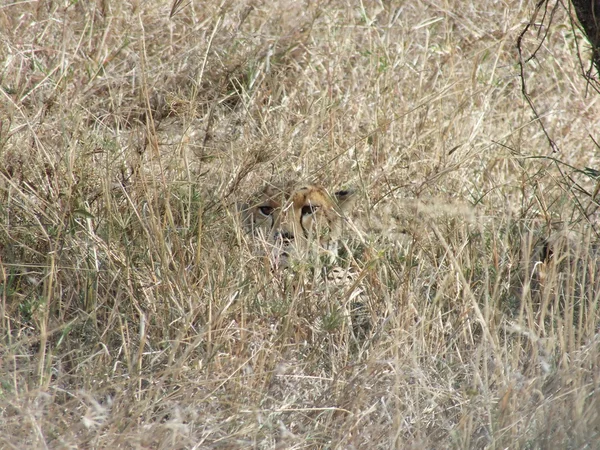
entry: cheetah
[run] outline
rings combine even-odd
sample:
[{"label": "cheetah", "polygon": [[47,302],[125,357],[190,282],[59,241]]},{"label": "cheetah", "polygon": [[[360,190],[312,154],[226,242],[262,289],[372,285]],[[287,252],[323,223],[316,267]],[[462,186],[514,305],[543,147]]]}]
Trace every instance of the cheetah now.
[{"label": "cheetah", "polygon": [[365,336],[371,328],[368,301],[364,296],[360,273],[355,267],[347,267],[345,263],[338,258],[338,247],[348,229],[357,230],[350,218],[356,202],[357,194],[352,189],[339,190],[331,194],[321,186],[313,184],[296,184],[290,183],[282,185],[268,185],[253,197],[253,203],[244,206],[242,219],[254,243],[259,245],[264,250],[259,252],[268,257],[272,272],[278,276],[284,273],[293,276],[297,268],[306,267],[305,263],[319,261],[319,268],[323,276],[316,285],[312,285],[308,279],[302,279],[304,292],[309,292],[319,298],[327,291],[344,299],[343,305],[355,337]]}]

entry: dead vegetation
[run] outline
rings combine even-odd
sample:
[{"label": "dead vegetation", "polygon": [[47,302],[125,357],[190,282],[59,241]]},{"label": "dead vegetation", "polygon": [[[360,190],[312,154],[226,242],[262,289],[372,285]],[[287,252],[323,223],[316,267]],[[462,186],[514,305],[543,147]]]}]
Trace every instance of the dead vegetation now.
[{"label": "dead vegetation", "polygon": [[[399,2],[183,2],[173,12],[165,1],[9,2],[0,7],[0,446],[4,448],[531,448],[596,448],[599,442],[598,381],[597,147],[600,113],[597,93],[587,87],[576,52],[586,50],[562,3],[553,8],[551,27],[541,13],[520,40],[525,58],[521,72],[516,42],[532,15],[535,4]],[[277,275],[254,254],[231,206],[270,180],[298,179],[334,187],[358,188],[357,212],[370,227],[363,238],[350,241],[344,257],[358,275],[354,287],[329,285],[317,260]],[[350,323],[352,292],[359,286],[370,324],[360,336]],[[537,116],[523,95],[521,74]]]}]

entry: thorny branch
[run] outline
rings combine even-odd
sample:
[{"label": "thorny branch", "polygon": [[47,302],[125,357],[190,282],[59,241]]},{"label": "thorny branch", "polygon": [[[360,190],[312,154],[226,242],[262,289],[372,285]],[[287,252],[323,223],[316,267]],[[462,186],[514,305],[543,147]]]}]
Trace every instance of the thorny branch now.
[{"label": "thorny branch", "polygon": [[[579,61],[583,77],[587,80],[587,85],[600,94],[599,80],[591,75],[594,65],[600,75],[600,0],[571,0],[566,6],[561,0],[557,0],[551,7],[549,0],[539,0],[529,21],[522,31],[517,39],[517,48],[519,56],[519,64],[522,94],[528,103],[548,142],[553,153],[559,152],[560,148],[552,138],[544,124],[529,93],[526,78],[526,66],[531,60],[536,59],[538,54],[548,36],[559,6],[563,6],[567,11],[577,50],[577,57]],[[564,168],[555,157],[544,157],[553,161],[557,169],[570,188],[584,193],[591,198],[593,205],[598,205],[595,199],[596,195],[583,190],[569,175],[565,173]],[[577,30],[583,31],[592,47],[591,62],[587,70],[581,56],[581,49],[577,37]],[[532,27],[538,28],[538,44],[530,55],[525,56],[524,39]],[[574,194],[576,204],[585,216],[589,216]],[[540,22],[535,22],[538,16],[543,9],[543,15]],[[573,5],[577,18],[574,17],[571,5]],[[597,148],[599,144],[590,136]],[[585,171],[577,170],[583,174]],[[581,24],[576,23],[578,19]]]}]

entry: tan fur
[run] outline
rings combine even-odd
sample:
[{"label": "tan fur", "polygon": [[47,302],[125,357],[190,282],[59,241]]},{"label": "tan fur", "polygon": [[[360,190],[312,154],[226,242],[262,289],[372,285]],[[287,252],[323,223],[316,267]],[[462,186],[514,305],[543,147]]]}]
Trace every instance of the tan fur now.
[{"label": "tan fur", "polygon": [[265,237],[280,249],[282,253],[287,254],[291,247],[298,249],[305,249],[309,247],[308,243],[318,243],[319,247],[331,250],[335,242],[341,237],[344,220],[344,214],[352,205],[354,197],[352,191],[340,191],[331,196],[324,188],[316,185],[306,184],[300,185],[266,186],[255,198],[252,204],[247,208],[245,221],[254,233]]}]

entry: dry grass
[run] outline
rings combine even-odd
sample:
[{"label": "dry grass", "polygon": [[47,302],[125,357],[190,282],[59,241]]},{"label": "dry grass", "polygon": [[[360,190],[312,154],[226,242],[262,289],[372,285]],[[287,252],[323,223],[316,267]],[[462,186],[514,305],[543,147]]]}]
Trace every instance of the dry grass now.
[{"label": "dry grass", "polygon": [[[522,94],[516,41],[533,12],[533,3],[398,2],[189,2],[171,18],[167,1],[5,2],[0,8],[0,332],[0,448],[394,448],[411,449],[596,448],[600,445],[598,304],[597,219],[594,192],[598,165],[599,95],[586,85],[576,54],[577,43],[563,6],[524,36],[523,51],[538,54],[524,66],[528,89],[540,117],[537,121]],[[352,291],[328,283],[311,264],[274,275],[254,253],[231,207],[265,182],[292,177],[333,187],[355,186],[361,193],[356,212],[376,224],[361,242],[349,240],[370,324],[361,336],[349,323]],[[395,214],[411,238],[400,243],[388,216]],[[552,154],[539,120],[561,151]]]}]

